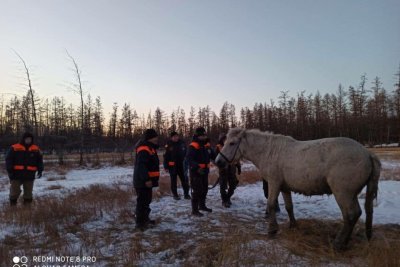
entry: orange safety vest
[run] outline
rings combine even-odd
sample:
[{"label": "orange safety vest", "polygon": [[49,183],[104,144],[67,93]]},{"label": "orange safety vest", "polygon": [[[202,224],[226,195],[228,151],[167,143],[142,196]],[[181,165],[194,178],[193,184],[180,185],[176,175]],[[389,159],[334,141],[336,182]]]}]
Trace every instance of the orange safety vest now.
[{"label": "orange safety vest", "polygon": [[[19,171],[25,170],[32,171],[36,171],[39,169],[35,166],[16,165],[14,165],[13,168],[14,170]],[[13,145],[12,146],[13,151],[17,152],[18,151],[26,151],[26,147],[18,143]],[[31,145],[28,149],[28,151],[33,152],[39,152],[40,150],[38,146],[36,145]]]},{"label": "orange safety vest", "polygon": [[[142,151],[146,151],[147,152],[151,155],[156,155],[156,153],[157,153],[155,149],[151,148],[148,146],[142,145],[144,146],[139,146],[136,150],[136,152],[137,154]],[[159,171],[149,171],[148,174],[150,178],[153,178],[161,176]]]},{"label": "orange safety vest", "polygon": [[[191,146],[197,150],[201,149],[200,148],[200,144],[196,142],[192,141],[194,142],[191,142],[190,146]],[[210,168],[210,164],[198,164],[199,168],[205,169],[206,168]],[[204,146],[207,148],[211,147],[210,143],[208,143]]]}]

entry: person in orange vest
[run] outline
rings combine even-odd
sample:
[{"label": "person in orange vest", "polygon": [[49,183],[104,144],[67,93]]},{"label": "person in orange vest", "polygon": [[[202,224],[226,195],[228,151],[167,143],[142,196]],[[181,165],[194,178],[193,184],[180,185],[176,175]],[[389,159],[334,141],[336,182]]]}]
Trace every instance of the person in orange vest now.
[{"label": "person in orange vest", "polygon": [[[236,168],[239,176],[241,173],[241,167],[240,162],[236,164],[229,164],[224,168],[219,168],[219,178],[220,192],[222,201],[222,205],[228,209],[232,204],[230,200],[239,182],[236,175]],[[219,141],[216,147],[216,154],[218,154],[222,149],[224,145],[226,138],[227,138],[225,134],[220,134]]]},{"label": "person in orange vest", "polygon": [[207,139],[206,130],[202,127],[198,127],[195,131],[192,142],[189,146],[186,157],[188,164],[189,164],[190,178],[192,190],[192,215],[197,216],[204,216],[199,210],[208,212],[212,212],[212,209],[208,208],[205,203],[208,190],[208,177],[210,164],[210,160],[215,157],[209,143],[208,143]]},{"label": "person in orange vest", "polygon": [[149,215],[151,211],[150,204],[152,201],[152,188],[158,187],[160,173],[159,164],[159,159],[157,154],[158,144],[158,133],[153,129],[147,129],[144,133],[142,139],[135,148],[136,154],[134,173],[134,186],[137,195],[136,212],[136,227],[142,231],[151,226],[155,225],[155,220],[150,220]]},{"label": "person in orange vest", "polygon": [[184,199],[191,199],[189,192],[189,188],[188,181],[186,178],[184,168],[184,161],[187,151],[185,143],[180,139],[178,134],[176,131],[172,131],[170,135],[170,139],[167,143],[165,147],[164,160],[163,164],[166,171],[169,172],[171,180],[171,191],[175,200],[180,200],[180,196],[178,195],[177,188],[177,177],[179,176],[184,193]]},{"label": "person in orange vest", "polygon": [[43,162],[43,157],[39,147],[34,144],[34,138],[32,134],[28,132],[24,133],[20,142],[12,145],[6,155],[6,168],[10,181],[10,195],[9,197],[11,206],[15,206],[21,193],[21,184],[23,188],[23,194],[24,204],[30,204],[33,198],[32,194],[35,177],[37,172],[37,178],[41,178],[44,167]]}]

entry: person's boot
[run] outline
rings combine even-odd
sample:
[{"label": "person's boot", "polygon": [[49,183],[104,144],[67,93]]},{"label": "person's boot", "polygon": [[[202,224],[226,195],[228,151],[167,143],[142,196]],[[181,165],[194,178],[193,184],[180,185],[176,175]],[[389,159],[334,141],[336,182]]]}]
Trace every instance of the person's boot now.
[{"label": "person's boot", "polygon": [[204,215],[200,212],[199,211],[199,204],[197,199],[193,198],[191,199],[192,207],[192,215],[197,217],[201,217]]},{"label": "person's boot", "polygon": [[202,206],[198,208],[200,209],[199,210],[205,211],[208,212],[212,212],[212,209],[207,207],[208,206]]},{"label": "person's boot", "polygon": [[181,199],[179,195],[175,195],[173,196],[174,200],[180,200]]},{"label": "person's boot", "polygon": [[16,206],[17,204],[17,200],[13,199],[10,199],[10,206]]},{"label": "person's boot", "polygon": [[226,201],[222,201],[222,203],[223,207],[228,208],[230,207],[229,203]]},{"label": "person's boot", "polygon": [[192,197],[188,194],[190,193],[185,193],[184,195],[184,199],[190,200],[191,198]]},{"label": "person's boot", "polygon": [[208,212],[212,212],[212,209],[208,208],[205,204],[205,199],[200,201],[199,210],[205,211]]}]

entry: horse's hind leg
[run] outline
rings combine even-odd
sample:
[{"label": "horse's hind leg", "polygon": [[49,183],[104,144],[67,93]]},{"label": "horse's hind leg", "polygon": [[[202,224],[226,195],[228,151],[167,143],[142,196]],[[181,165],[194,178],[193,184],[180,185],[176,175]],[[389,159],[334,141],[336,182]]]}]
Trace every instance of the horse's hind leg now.
[{"label": "horse's hind leg", "polygon": [[292,198],[290,190],[289,192],[282,192],[283,197],[285,204],[286,211],[287,211],[289,216],[290,222],[290,228],[292,228],[296,226],[296,220],[294,216],[293,207],[293,205]]},{"label": "horse's hind leg", "polygon": [[353,229],[362,212],[356,195],[352,197],[338,196],[334,195],[342,212],[343,218],[343,225],[336,237],[333,244],[335,250],[343,250],[349,242]]}]

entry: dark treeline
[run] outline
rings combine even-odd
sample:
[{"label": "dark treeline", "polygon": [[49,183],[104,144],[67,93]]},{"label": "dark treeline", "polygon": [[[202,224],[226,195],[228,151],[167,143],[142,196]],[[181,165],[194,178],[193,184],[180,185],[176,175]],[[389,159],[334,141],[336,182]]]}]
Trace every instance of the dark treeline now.
[{"label": "dark treeline", "polygon": [[36,93],[28,90],[27,94],[22,97],[15,96],[9,100],[0,99],[0,129],[1,145],[3,149],[7,147],[13,142],[27,129],[38,133],[40,145],[46,150],[51,150],[61,146],[69,152],[78,151],[81,146],[81,137],[83,132],[84,148],[87,152],[100,151],[129,151],[146,128],[154,128],[161,134],[161,143],[165,142],[169,132],[173,130],[178,132],[188,140],[195,129],[199,125],[206,128],[214,143],[221,132],[227,132],[230,127],[257,128],[291,136],[300,140],[316,139],[325,137],[344,136],[352,138],[364,144],[370,145],[383,143],[398,142],[400,138],[400,69],[398,70],[395,86],[388,90],[383,88],[381,80],[377,77],[370,81],[363,74],[358,85],[347,88],[339,85],[335,93],[322,95],[318,92],[310,94],[303,91],[294,96],[283,90],[276,101],[256,103],[253,107],[247,107],[237,110],[234,105],[225,102],[220,111],[213,111],[208,107],[192,108],[188,111],[178,108],[168,114],[159,108],[147,114],[138,114],[134,108],[127,103],[120,105],[114,103],[112,112],[106,121],[100,97],[93,98],[86,94],[83,104],[78,106],[68,103],[63,97],[55,97],[51,99],[40,99]]}]

